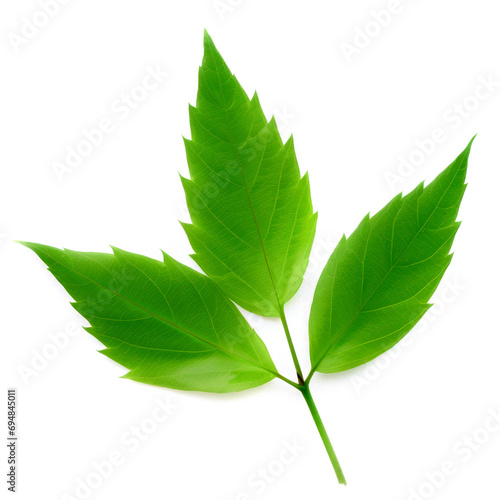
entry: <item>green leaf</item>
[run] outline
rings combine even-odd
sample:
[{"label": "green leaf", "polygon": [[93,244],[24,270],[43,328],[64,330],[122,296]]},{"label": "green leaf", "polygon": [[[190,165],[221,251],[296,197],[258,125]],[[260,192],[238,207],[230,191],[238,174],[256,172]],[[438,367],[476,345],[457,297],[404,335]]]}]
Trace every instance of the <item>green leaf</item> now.
[{"label": "green leaf", "polygon": [[410,331],[432,305],[428,303],[451,260],[450,249],[460,224],[456,220],[461,200],[466,189],[464,184],[471,142],[457,159],[424,189],[423,183],[406,196],[398,195],[372,218],[368,214],[349,238],[343,237],[330,258],[319,280],[315,293],[309,322],[310,338],[311,376],[316,371],[331,373],[350,369],[372,360],[392,347]]},{"label": "green leaf", "polygon": [[205,31],[203,63],[199,71],[199,88],[196,107],[190,107],[191,140],[184,140],[191,179],[182,178],[192,224],[182,224],[195,252],[193,258],[208,276],[214,280],[237,304],[250,311],[265,316],[279,316],[283,306],[296,292],[301,284],[308,260],[315,231],[317,216],[313,213],[308,176],[301,177],[291,138],[283,145],[274,118],[267,122],[256,94],[250,99],[232,74]]},{"label": "green leaf", "polygon": [[238,391],[262,385],[277,376],[275,367],[264,344],[234,305],[210,279],[187,267],[165,254],[163,262],[113,248],[113,254],[76,252],[33,243],[22,243],[38,255],[75,301],[74,307],[92,325],[87,330],[107,347],[101,352],[130,370],[124,377],[140,382],[177,389],[213,392],[227,392]]}]

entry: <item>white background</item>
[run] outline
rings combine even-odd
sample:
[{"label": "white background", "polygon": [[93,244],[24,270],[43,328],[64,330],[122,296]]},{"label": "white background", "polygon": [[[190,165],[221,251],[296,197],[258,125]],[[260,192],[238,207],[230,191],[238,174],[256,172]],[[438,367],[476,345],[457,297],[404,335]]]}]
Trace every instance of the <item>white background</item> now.
[{"label": "white background", "polygon": [[[500,432],[482,430],[490,413],[500,411],[498,348],[498,215],[500,111],[499,8],[492,0],[402,0],[383,28],[373,15],[396,4],[388,1],[221,0],[217,9],[212,0],[171,1],[67,0],[43,27],[25,28],[30,19],[44,25],[40,4],[33,0],[3,1],[0,15],[2,76],[0,80],[1,138],[0,256],[4,387],[19,388],[19,456],[18,499],[84,498],[75,491],[78,481],[99,480],[91,463],[106,461],[110,454],[122,453],[122,463],[90,493],[89,499],[303,499],[378,500],[499,498]],[[293,132],[301,170],[310,172],[314,206],[319,212],[318,235],[304,286],[286,310],[302,364],[308,368],[307,319],[315,283],[330,251],[345,231],[348,235],[367,212],[376,212],[396,193],[431,179],[460,153],[474,134],[478,134],[470,156],[469,184],[459,217],[464,221],[454,244],[455,257],[436,295],[436,305],[402,345],[376,362],[336,376],[315,376],[311,387],[349,484],[339,487],[301,395],[279,381],[244,393],[220,396],[172,391],[120,379],[126,370],[96,352],[101,345],[79,327],[77,336],[59,335],[62,348],[54,350],[53,338],[72,323],[84,324],[68,303],[69,298],[34,254],[11,240],[27,240],[85,251],[109,251],[108,244],[159,258],[160,248],[193,267],[188,242],[177,220],[187,218],[178,172],[188,175],[181,135],[189,136],[188,103],[195,100],[204,26],[208,29],[224,58],[249,94],[257,89],[266,115],[276,114],[284,137]],[[78,166],[58,179],[53,167],[105,117],[113,121],[114,129]],[[267,344],[279,368],[290,377],[294,372],[280,324],[247,315]],[[152,67],[170,74],[145,95],[135,88]],[[145,98],[130,113],[117,111],[116,100],[131,92]],[[157,397],[177,407],[164,423],[153,422]],[[127,442],[134,425],[151,431],[135,452]],[[301,450],[290,464],[278,464],[285,442],[295,442]],[[445,461],[453,462],[455,473],[443,479],[437,472]],[[256,482],[255,473],[270,466],[272,482]],[[427,142],[436,128],[444,130],[445,138],[433,147]],[[398,173],[401,157],[411,157],[419,164]],[[415,154],[417,140],[428,143],[428,155]],[[497,82],[488,93],[478,86],[482,79]],[[482,445],[459,443],[466,435],[474,436]],[[441,479],[439,489],[429,483],[428,474]],[[20,375],[35,362],[36,374]],[[356,51],[346,58],[346,44],[354,45]],[[458,117],[465,100],[466,112]]]}]

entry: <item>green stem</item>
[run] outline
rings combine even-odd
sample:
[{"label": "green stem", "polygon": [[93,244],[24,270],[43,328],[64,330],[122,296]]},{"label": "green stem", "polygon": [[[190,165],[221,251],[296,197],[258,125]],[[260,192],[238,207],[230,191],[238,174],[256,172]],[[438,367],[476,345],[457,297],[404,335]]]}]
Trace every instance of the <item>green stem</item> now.
[{"label": "green stem", "polygon": [[293,343],[289,329],[286,319],[283,306],[280,306],[280,317],[286,336],[289,347],[293,360],[296,371],[297,376],[300,386],[304,386],[304,380],[299,362]]},{"label": "green stem", "polygon": [[305,383],[307,386],[310,382],[315,372],[316,371],[312,368],[310,371],[310,372],[305,381]]},{"label": "green stem", "polygon": [[346,481],[342,470],[331,443],[316,406],[311,394],[308,383],[300,389],[305,399],[325,447],[337,477],[339,483],[346,485]]},{"label": "green stem", "polygon": [[278,372],[274,372],[274,371],[270,373],[272,373],[278,378],[280,379],[291,386],[299,390],[301,390],[303,386],[299,384],[292,381],[286,377],[282,375]]},{"label": "green stem", "polygon": [[304,379],[296,352],[293,343],[285,315],[283,305],[280,308],[280,317],[291,353],[298,378],[299,384],[295,384],[279,374],[279,378],[298,389],[302,393],[310,411],[320,435],[340,484],[346,485],[346,481],[342,470],[328,435],[311,394],[309,387],[309,382],[315,370],[312,369],[306,381]]}]

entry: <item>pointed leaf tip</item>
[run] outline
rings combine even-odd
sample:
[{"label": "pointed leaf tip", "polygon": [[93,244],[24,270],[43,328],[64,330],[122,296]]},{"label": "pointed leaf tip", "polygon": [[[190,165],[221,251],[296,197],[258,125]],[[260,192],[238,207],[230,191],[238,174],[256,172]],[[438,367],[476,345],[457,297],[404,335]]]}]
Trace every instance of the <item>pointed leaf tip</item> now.
[{"label": "pointed leaf tip", "polygon": [[207,47],[211,47],[215,48],[215,45],[212,38],[206,29],[204,29],[204,33],[203,40],[205,49],[205,51]]}]

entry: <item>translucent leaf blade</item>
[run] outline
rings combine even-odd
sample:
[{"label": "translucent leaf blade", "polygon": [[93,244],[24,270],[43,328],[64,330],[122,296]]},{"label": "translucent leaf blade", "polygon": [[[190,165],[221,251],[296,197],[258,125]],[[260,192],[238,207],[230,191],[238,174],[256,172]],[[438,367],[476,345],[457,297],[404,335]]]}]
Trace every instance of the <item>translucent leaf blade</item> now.
[{"label": "translucent leaf blade", "polygon": [[465,178],[472,141],[455,161],[424,189],[423,183],[406,196],[398,195],[373,217],[366,216],[349,238],[343,237],[327,263],[316,288],[309,322],[311,363],[314,371],[329,373],[350,369],[372,360],[392,347],[412,329],[430,307],[429,301],[451,261],[450,249],[460,224],[456,220],[465,188]]},{"label": "translucent leaf blade", "polygon": [[292,139],[283,144],[274,119],[267,123],[256,94],[250,99],[230,71],[207,34],[204,36],[205,55],[199,73],[199,89],[195,108],[190,106],[191,140],[185,140],[190,179],[182,179],[192,224],[182,224],[195,252],[193,258],[208,276],[212,278],[234,301],[246,309],[265,316],[279,316],[280,308],[295,294],[301,283],[307,265],[316,226],[316,216],[313,212],[308,176],[301,178]]},{"label": "translucent leaf blade", "polygon": [[72,306],[92,325],[87,330],[107,347],[102,353],[130,370],[125,377],[141,382],[177,389],[213,392],[232,392],[259,386],[275,378],[275,367],[264,344],[234,305],[210,279],[176,261],[165,254],[163,262],[114,248],[113,254],[76,252],[33,243],[22,243],[38,255],[75,301]]}]

